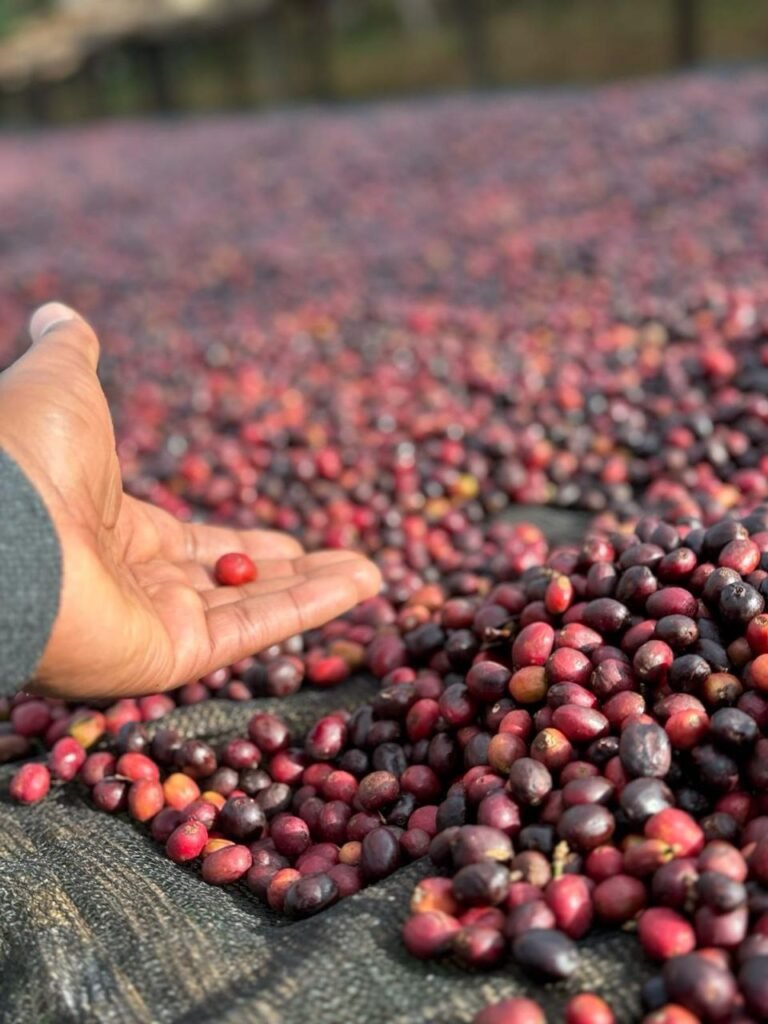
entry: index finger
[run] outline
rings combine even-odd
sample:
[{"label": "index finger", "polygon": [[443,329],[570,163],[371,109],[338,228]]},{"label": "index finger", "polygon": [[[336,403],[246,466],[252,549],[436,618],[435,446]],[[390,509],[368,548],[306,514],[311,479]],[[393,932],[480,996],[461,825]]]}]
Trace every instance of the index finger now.
[{"label": "index finger", "polygon": [[[240,530],[228,527],[182,522],[169,513],[148,503],[126,495],[123,500],[123,510],[131,515],[140,528],[133,530],[133,553],[138,560],[162,558],[173,563],[197,562],[211,569],[221,555],[232,552],[244,552],[255,560],[274,558],[294,559],[303,555],[304,550],[300,543],[288,534],[270,530]],[[140,544],[135,538],[141,538]]]},{"label": "index finger", "polygon": [[195,561],[212,566],[220,556],[232,552],[243,552],[254,560],[273,559],[294,559],[304,554],[304,547],[291,535],[278,531],[254,529],[244,530],[193,523],[181,525],[188,560]]}]

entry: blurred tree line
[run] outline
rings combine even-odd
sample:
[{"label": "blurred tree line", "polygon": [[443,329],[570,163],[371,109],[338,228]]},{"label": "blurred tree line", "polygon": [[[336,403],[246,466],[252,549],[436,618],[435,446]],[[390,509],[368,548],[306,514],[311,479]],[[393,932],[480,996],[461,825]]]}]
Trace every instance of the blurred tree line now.
[{"label": "blurred tree line", "polygon": [[[584,82],[663,71],[704,61],[756,60],[768,52],[768,4],[760,0],[269,0],[237,0],[238,17],[232,17],[233,0],[154,0],[154,13],[163,8],[180,12],[176,23],[171,17],[162,32],[138,29],[97,49],[88,50],[62,75],[33,74],[9,87],[3,76],[3,49],[13,45],[29,14],[49,14],[53,26],[58,13],[97,9],[102,22],[109,12],[142,7],[138,0],[0,0],[0,97],[4,115],[62,119],[104,114],[264,105],[310,99],[354,99],[388,94],[549,82]],[[197,23],[189,11],[207,12]]]}]

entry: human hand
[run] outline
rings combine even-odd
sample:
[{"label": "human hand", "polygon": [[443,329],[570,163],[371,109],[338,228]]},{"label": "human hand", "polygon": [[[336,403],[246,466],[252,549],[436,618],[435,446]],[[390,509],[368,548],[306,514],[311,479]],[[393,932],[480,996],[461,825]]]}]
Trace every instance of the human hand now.
[{"label": "human hand", "polygon": [[[69,698],[120,696],[167,690],[329,620],[378,591],[381,577],[373,563],[349,551],[329,551],[306,555],[293,537],[272,531],[246,531],[180,522],[166,512],[124,494],[109,408],[96,374],[100,345],[91,327],[70,308],[53,302],[37,310],[29,324],[33,343],[28,352],[0,376],[0,446],[20,465],[45,502],[60,540],[63,569],[59,610],[32,689],[41,694]],[[245,552],[258,564],[258,581],[238,587],[217,587],[211,573],[217,557],[232,550]]]}]

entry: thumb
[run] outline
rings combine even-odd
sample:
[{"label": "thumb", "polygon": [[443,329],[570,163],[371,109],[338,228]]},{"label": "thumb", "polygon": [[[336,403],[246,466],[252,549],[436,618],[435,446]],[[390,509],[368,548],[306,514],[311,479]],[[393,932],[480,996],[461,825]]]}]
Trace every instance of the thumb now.
[{"label": "thumb", "polygon": [[78,361],[84,361],[88,369],[95,372],[98,364],[100,348],[96,334],[87,322],[75,311],[62,303],[52,302],[39,307],[31,317],[29,331],[33,344],[33,353],[39,347],[40,355],[56,352],[60,355]]}]

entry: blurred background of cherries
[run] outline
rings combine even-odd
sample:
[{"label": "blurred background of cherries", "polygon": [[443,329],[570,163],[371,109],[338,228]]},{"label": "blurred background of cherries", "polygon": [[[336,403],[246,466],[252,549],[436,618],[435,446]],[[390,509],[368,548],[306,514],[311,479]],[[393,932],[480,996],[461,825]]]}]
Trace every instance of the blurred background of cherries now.
[{"label": "blurred background of cherries", "polygon": [[764,174],[766,78],[755,72],[728,79],[706,76],[571,95],[462,98],[345,111],[110,125],[6,137],[0,173],[2,308],[6,360],[19,350],[23,322],[33,304],[56,295],[84,310],[104,338],[103,372],[119,427],[120,451],[129,488],[179,513],[301,530],[309,545],[400,543],[409,515],[434,524],[459,507],[473,520],[518,501],[628,513],[650,504],[712,519],[740,501],[766,497],[763,439],[768,411],[763,260],[767,236]]}]

